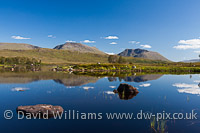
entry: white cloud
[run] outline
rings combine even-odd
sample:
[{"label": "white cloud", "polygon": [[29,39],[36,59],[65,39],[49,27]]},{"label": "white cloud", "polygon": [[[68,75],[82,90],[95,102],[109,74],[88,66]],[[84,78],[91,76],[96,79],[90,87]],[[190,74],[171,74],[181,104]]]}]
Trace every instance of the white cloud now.
[{"label": "white cloud", "polygon": [[109,55],[115,55],[115,53],[104,52]]},{"label": "white cloud", "polygon": [[149,45],[140,45],[141,47],[146,48],[151,48],[151,46]]},{"label": "white cloud", "polygon": [[192,84],[180,83],[176,83],[172,85],[178,88],[182,88],[177,90],[179,91],[177,92],[182,93],[197,94],[199,95],[200,93],[200,89],[198,85],[196,84]]},{"label": "white cloud", "polygon": [[115,36],[106,36],[108,37],[104,37],[104,39],[119,39],[119,37]]},{"label": "white cloud", "polygon": [[111,42],[110,44],[114,45],[118,43],[115,42]]},{"label": "white cloud", "polygon": [[24,91],[29,90],[29,88],[17,87],[13,88],[12,87],[12,91]]},{"label": "white cloud", "polygon": [[181,40],[177,43],[181,44],[173,47],[173,48],[178,49],[184,49],[182,50],[191,49],[196,49],[200,48],[200,39],[191,39],[189,40]]},{"label": "white cloud", "polygon": [[87,40],[83,40],[85,41],[81,41],[81,43],[97,43],[95,41]]},{"label": "white cloud", "polygon": [[139,44],[141,42],[136,42],[136,44]]},{"label": "white cloud", "polygon": [[56,37],[52,35],[48,35],[49,38],[56,38]]},{"label": "white cloud", "polygon": [[141,42],[133,41],[129,41],[129,43],[134,44],[139,44]]},{"label": "white cloud", "polygon": [[76,88],[73,86],[66,86],[66,88]]},{"label": "white cloud", "polygon": [[19,40],[26,39],[30,39],[32,38],[27,38],[20,36],[11,36],[12,39],[21,39]]},{"label": "white cloud", "polygon": [[194,53],[196,53],[200,54],[200,51],[194,51]]},{"label": "white cloud", "polygon": [[108,86],[111,88],[116,88],[116,86]]},{"label": "white cloud", "polygon": [[112,91],[105,91],[103,92],[110,95],[111,94],[116,94]]},{"label": "white cloud", "polygon": [[76,41],[70,40],[65,41],[71,43],[76,43]]},{"label": "white cloud", "polygon": [[94,87],[86,86],[82,88],[85,90],[94,89]]},{"label": "white cloud", "polygon": [[152,85],[150,83],[147,83],[139,85],[141,87],[148,87]]}]

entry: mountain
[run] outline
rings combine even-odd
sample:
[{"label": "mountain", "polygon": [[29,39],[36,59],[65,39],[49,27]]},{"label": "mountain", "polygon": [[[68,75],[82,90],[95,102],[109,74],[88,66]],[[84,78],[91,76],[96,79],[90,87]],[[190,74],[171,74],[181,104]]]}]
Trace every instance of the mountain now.
[{"label": "mountain", "polygon": [[41,47],[34,46],[29,44],[21,43],[0,43],[0,50],[27,50],[38,49]]},{"label": "mountain", "polygon": [[105,54],[105,53],[99,50],[95,47],[91,47],[80,43],[75,43],[67,42],[67,43],[60,45],[56,46],[54,49],[62,50],[77,51],[83,53],[90,53],[101,54]]},{"label": "mountain", "polygon": [[51,72],[47,69],[36,73],[29,72],[23,73],[24,72],[14,73],[7,72],[1,73],[0,78],[0,84],[19,84],[30,83],[35,81],[44,80],[52,80],[58,83],[62,84],[66,86],[78,86],[90,83],[94,83],[100,78],[93,76],[77,75],[73,74],[63,73],[59,73]]},{"label": "mountain", "polygon": [[145,75],[135,76],[131,76],[123,78],[122,79],[127,82],[143,82],[151,80],[155,80],[158,79],[164,75],[158,74],[147,74]]},{"label": "mountain", "polygon": [[169,61],[169,60],[160,54],[156,52],[146,50],[142,49],[125,49],[124,51],[118,54],[118,55],[123,56],[130,57],[143,58],[153,60]]},{"label": "mountain", "polygon": [[189,62],[193,63],[196,62],[200,62],[200,59],[190,59],[192,60],[188,60],[180,61],[186,63],[191,63]]}]

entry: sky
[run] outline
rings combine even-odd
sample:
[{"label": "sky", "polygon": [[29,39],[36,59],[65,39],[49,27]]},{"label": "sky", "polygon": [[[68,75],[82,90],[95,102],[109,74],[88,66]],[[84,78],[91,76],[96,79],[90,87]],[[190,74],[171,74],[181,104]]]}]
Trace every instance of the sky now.
[{"label": "sky", "polygon": [[26,43],[46,48],[53,48],[57,45],[67,42],[80,42],[87,45],[96,47],[104,52],[117,54],[125,49],[130,49],[143,48],[152,51],[158,52],[167,58],[173,61],[178,61],[199,58],[200,50],[200,0],[0,0],[0,42],[21,43]]}]

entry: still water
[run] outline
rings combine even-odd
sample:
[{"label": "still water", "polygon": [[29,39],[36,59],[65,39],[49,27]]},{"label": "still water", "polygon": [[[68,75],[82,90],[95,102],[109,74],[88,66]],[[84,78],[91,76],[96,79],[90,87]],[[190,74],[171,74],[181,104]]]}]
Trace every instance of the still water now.
[{"label": "still water", "polygon": [[[138,75],[119,77],[97,77],[76,75],[72,74],[52,73],[47,74],[39,73],[0,73],[0,122],[1,123],[0,132],[76,132],[100,132],[98,133],[107,132],[191,132],[195,133],[200,131],[200,120],[199,116],[200,112],[200,88],[198,85],[200,81],[200,75],[196,74],[192,75],[166,75],[156,74]],[[49,104],[62,106],[65,111],[73,110],[80,113],[93,113],[100,114],[101,117],[86,119],[69,119],[64,118],[60,119],[33,119],[29,120],[25,118],[19,120],[16,112],[16,108],[21,105],[35,105],[38,104]],[[136,117],[141,111],[145,113],[150,113],[154,114],[166,112],[169,113],[191,113],[193,109],[196,114],[197,119],[186,119],[178,120],[176,119],[158,120],[154,117],[147,119],[116,119],[112,120],[107,118],[107,113],[132,113]],[[119,95],[113,93],[113,90],[117,88],[121,83],[127,83],[137,88],[139,92],[136,96],[119,97]],[[9,110],[13,111],[13,118],[9,120],[4,119],[4,110]],[[23,88],[23,92],[19,90]]]}]

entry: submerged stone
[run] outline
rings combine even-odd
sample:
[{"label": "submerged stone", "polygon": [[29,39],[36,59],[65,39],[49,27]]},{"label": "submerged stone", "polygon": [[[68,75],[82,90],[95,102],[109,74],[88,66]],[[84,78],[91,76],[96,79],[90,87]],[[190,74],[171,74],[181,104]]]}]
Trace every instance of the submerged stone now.
[{"label": "submerged stone", "polygon": [[61,106],[56,106],[44,104],[38,104],[38,105],[22,106],[17,107],[17,111],[19,114],[26,115],[30,115],[35,116],[40,118],[42,117],[46,117],[50,118],[52,117],[56,114],[62,114],[64,110]]}]

